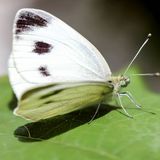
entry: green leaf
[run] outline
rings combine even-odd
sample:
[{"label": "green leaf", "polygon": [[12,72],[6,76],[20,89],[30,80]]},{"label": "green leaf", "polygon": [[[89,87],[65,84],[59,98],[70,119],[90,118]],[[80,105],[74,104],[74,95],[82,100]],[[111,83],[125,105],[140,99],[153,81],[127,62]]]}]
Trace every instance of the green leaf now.
[{"label": "green leaf", "polygon": [[[34,123],[30,123],[22,118],[14,116],[11,109],[13,107],[10,102],[12,98],[12,91],[7,77],[1,77],[0,80],[0,159],[6,160],[10,160],[14,159],[19,160],[61,160],[76,160],[80,159],[87,160],[129,160],[160,160],[160,96],[150,91],[146,86],[144,82],[141,78],[136,77],[131,80],[131,84],[125,89],[131,92],[137,101],[143,106],[143,110],[137,109],[128,99],[123,98],[123,102],[127,110],[134,118],[134,119],[129,118],[122,114],[123,110],[119,109],[119,110],[110,106],[102,106],[95,120],[89,124],[87,123],[95,113],[96,107],[90,108],[80,111],[75,112],[56,118]],[[157,114],[153,114],[149,113],[150,111]],[[136,70],[131,71],[136,73]]]}]

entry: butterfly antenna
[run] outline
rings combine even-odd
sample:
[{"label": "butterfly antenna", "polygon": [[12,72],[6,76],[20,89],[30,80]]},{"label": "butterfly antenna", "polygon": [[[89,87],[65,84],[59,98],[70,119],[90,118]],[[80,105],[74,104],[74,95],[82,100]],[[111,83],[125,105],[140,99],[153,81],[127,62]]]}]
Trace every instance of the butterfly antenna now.
[{"label": "butterfly antenna", "polygon": [[149,76],[156,77],[160,77],[160,73],[158,72],[156,73],[149,73],[137,74],[132,74],[129,76]]},{"label": "butterfly antenna", "polygon": [[138,51],[132,60],[129,64],[124,73],[125,76],[126,74],[133,63],[139,54],[142,49],[146,44],[149,40],[152,35],[153,34],[149,33],[146,39],[142,45],[139,49]]}]

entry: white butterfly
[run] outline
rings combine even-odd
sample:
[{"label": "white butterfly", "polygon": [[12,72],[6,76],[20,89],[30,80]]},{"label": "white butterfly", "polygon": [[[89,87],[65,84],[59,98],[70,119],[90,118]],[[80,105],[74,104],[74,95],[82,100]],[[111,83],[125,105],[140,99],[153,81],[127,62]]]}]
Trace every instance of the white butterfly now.
[{"label": "white butterfly", "polygon": [[17,12],[14,23],[13,30],[13,46],[12,53],[9,60],[9,75],[11,84],[16,95],[19,101],[18,105],[14,112],[17,115],[30,120],[36,121],[63,114],[96,104],[104,103],[109,95],[112,95],[118,97],[119,103],[127,115],[129,115],[123,106],[120,97],[122,96],[126,96],[138,107],[140,107],[133,99],[130,93],[126,92],[124,93],[120,93],[121,87],[126,87],[129,83],[129,78],[125,76],[112,77],[110,69],[108,65],[100,53],[90,42],[77,32],[66,24],[56,17],[44,11],[35,9],[22,9]]}]

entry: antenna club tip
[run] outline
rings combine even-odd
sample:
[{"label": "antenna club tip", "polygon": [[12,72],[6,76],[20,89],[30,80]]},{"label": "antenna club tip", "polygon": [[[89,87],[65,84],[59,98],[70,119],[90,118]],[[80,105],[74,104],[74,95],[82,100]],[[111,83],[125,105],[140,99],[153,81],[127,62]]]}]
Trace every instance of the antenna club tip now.
[{"label": "antenna club tip", "polygon": [[147,37],[148,38],[150,38],[152,35],[150,32]]},{"label": "antenna club tip", "polygon": [[154,74],[156,75],[154,76],[160,76],[160,73],[158,72]]}]

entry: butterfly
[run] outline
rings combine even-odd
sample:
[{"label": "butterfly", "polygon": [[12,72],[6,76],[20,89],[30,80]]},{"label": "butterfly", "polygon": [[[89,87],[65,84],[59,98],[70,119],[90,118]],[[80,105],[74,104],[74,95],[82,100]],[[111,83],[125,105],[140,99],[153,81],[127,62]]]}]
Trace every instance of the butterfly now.
[{"label": "butterfly", "polygon": [[[97,104],[99,106],[109,100],[109,97],[116,97],[120,105],[123,109],[126,115],[130,116],[122,104],[121,97],[126,96],[139,108],[141,107],[135,101],[129,92],[120,92],[121,88],[126,87],[130,83],[130,79],[126,75],[122,75],[115,77],[112,76],[111,71],[107,63],[99,51],[85,38],[65,23],[56,17],[44,11],[36,9],[21,9],[16,14],[13,27],[13,45],[12,52],[9,59],[9,79],[15,94],[18,100],[18,106],[14,109],[14,114],[22,117],[28,120],[37,121],[64,114]],[[149,37],[145,40],[148,41]]]}]

